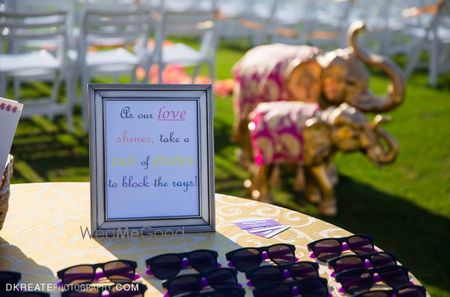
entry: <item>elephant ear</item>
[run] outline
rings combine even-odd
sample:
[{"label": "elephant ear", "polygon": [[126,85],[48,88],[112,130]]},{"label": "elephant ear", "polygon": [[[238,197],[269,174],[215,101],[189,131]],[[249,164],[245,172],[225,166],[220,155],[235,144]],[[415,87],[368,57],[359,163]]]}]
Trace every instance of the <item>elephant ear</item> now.
[{"label": "elephant ear", "polygon": [[330,156],[332,147],[331,126],[327,122],[314,118],[313,118],[306,121],[305,126],[303,133],[304,139],[304,163],[308,166],[317,164],[322,162]]}]

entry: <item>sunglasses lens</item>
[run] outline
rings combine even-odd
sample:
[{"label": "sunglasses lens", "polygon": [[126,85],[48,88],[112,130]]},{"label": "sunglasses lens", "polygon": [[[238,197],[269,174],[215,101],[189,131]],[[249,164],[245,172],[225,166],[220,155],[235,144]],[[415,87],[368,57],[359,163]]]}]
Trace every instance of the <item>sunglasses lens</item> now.
[{"label": "sunglasses lens", "polygon": [[373,280],[371,274],[365,270],[361,269],[357,269],[355,270],[350,270],[343,272],[337,280],[341,283],[343,288],[348,292],[352,294],[357,293],[355,292],[365,291],[371,288],[373,284]]},{"label": "sunglasses lens", "polygon": [[124,284],[120,286],[115,286],[110,289],[110,297],[144,297],[145,290],[143,287],[136,283],[132,283],[128,284]]},{"label": "sunglasses lens", "polygon": [[174,277],[180,272],[181,268],[181,260],[179,256],[175,255],[164,255],[155,259],[152,264],[151,268],[153,273],[157,278],[162,279],[168,279]]},{"label": "sunglasses lens", "polygon": [[295,264],[291,266],[290,271],[291,277],[297,280],[300,280],[311,277],[317,277],[319,276],[318,272],[318,268],[317,268],[311,263],[304,262],[300,262]]},{"label": "sunglasses lens", "polygon": [[271,297],[292,296],[292,289],[288,286],[286,284],[280,283],[273,283],[275,284],[266,285],[262,287],[258,288],[253,291],[255,297]]},{"label": "sunglasses lens", "polygon": [[95,272],[93,267],[88,265],[79,265],[81,266],[76,266],[69,269],[65,271],[64,276],[65,277],[61,280],[66,284],[77,284],[88,283],[92,282],[95,276]]},{"label": "sunglasses lens", "polygon": [[326,239],[318,242],[314,245],[313,250],[314,253],[317,258],[322,261],[328,261],[339,256],[341,252],[341,248],[340,244],[337,240],[333,239]]},{"label": "sunglasses lens", "polygon": [[380,276],[384,282],[393,288],[398,288],[408,284],[409,280],[408,273],[404,270],[402,266],[388,266],[383,268],[383,269],[379,271]]},{"label": "sunglasses lens", "polygon": [[348,238],[348,243],[351,249],[357,254],[366,254],[374,252],[374,247],[371,241],[366,237],[355,235],[357,236],[352,236]]},{"label": "sunglasses lens", "polygon": [[171,297],[182,293],[202,290],[202,288],[200,280],[197,276],[191,275],[183,275],[173,279],[172,279],[168,285],[167,289]]},{"label": "sunglasses lens", "polygon": [[413,286],[409,286],[411,287],[407,287],[400,289],[397,295],[399,297],[425,297],[426,295],[426,293],[423,287]]},{"label": "sunglasses lens", "polygon": [[99,288],[97,287],[92,286],[85,290],[81,291],[63,292],[62,295],[64,297],[90,297],[99,296],[101,293]]},{"label": "sunglasses lens", "polygon": [[272,266],[263,266],[254,271],[254,272],[251,276],[251,280],[253,284],[255,287],[259,287],[270,282],[278,282],[283,280],[283,274],[282,270],[278,267]]},{"label": "sunglasses lens", "polygon": [[345,256],[336,260],[334,267],[335,272],[341,272],[349,269],[358,268],[364,268],[364,264],[362,260],[358,257],[354,256]]},{"label": "sunglasses lens", "polygon": [[113,261],[115,262],[110,262],[104,265],[104,272],[108,279],[112,281],[112,282],[119,283],[129,282],[133,280],[134,280],[135,272],[133,267],[128,263],[121,261]]},{"label": "sunglasses lens", "polygon": [[10,296],[19,297],[49,297],[50,295],[49,293],[39,292],[23,292],[21,293],[17,293],[15,296],[14,294]]},{"label": "sunglasses lens", "polygon": [[6,288],[7,284],[12,285],[17,284],[20,278],[20,274],[16,274],[11,272],[0,272],[0,292],[2,292],[6,291]]},{"label": "sunglasses lens", "polygon": [[392,265],[396,265],[396,261],[388,254],[384,253],[375,253],[377,254],[373,254],[370,258],[371,264],[372,262],[373,267],[378,268],[379,268]]},{"label": "sunglasses lens", "polygon": [[261,261],[261,256],[258,250],[256,249],[249,248],[247,249],[243,249],[238,251],[234,253],[231,260],[236,269],[244,272],[257,267],[259,266],[262,260]]},{"label": "sunglasses lens", "polygon": [[327,283],[320,278],[313,278],[309,279],[306,279],[303,281],[299,283],[298,288],[301,296],[304,297],[327,297],[328,295],[328,290]]},{"label": "sunglasses lens", "polygon": [[391,297],[391,296],[388,290],[377,290],[375,291],[369,291],[356,295],[359,297]]},{"label": "sunglasses lens", "polygon": [[237,285],[237,280],[236,275],[231,271],[233,270],[225,269],[218,269],[216,270],[211,272],[207,274],[208,283],[209,285],[214,286],[233,286]]},{"label": "sunglasses lens", "polygon": [[288,246],[281,244],[277,245],[274,245],[269,248],[268,251],[269,256],[272,261],[280,265],[294,263],[295,261],[295,255],[294,250],[293,250]]},{"label": "sunglasses lens", "polygon": [[219,288],[221,289],[217,289],[209,296],[214,297],[243,297],[245,294],[245,290],[244,290],[241,288]]},{"label": "sunglasses lens", "polygon": [[189,262],[191,266],[195,269],[200,272],[202,272],[210,270],[217,268],[218,263],[217,262],[217,257],[213,253],[206,251],[195,251],[189,254]]}]

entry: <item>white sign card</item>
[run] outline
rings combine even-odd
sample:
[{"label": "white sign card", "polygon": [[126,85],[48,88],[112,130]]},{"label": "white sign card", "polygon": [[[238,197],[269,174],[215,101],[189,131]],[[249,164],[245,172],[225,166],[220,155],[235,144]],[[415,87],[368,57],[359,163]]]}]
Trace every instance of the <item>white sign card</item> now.
[{"label": "white sign card", "polygon": [[15,101],[3,98],[0,97],[0,177],[5,167],[14,137],[23,107],[23,104],[19,103]]},{"label": "white sign card", "polygon": [[91,166],[92,220],[91,225],[93,233],[98,236],[128,232],[151,233],[164,230],[195,232],[214,230],[214,198],[212,115],[211,85],[105,85],[89,84]]}]

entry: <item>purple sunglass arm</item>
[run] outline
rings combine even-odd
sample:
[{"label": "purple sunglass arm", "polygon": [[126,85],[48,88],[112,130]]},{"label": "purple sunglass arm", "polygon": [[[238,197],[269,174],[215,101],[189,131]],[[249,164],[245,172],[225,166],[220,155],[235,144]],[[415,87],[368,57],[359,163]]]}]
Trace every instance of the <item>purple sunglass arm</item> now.
[{"label": "purple sunglass arm", "polygon": [[145,271],[145,274],[149,275],[153,275],[153,274],[152,270],[150,266],[149,265]]},{"label": "purple sunglass arm", "polygon": [[342,252],[345,251],[346,251],[350,250],[349,246],[347,242],[343,242],[342,245]]}]

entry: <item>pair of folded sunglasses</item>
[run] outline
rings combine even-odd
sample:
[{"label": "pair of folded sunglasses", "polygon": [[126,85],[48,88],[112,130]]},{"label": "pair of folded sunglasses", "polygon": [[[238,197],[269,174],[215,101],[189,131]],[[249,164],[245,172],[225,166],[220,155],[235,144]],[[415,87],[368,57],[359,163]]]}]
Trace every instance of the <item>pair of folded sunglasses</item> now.
[{"label": "pair of folded sunglasses", "polygon": [[27,292],[23,291],[7,291],[7,286],[10,285],[14,285],[18,284],[21,278],[21,273],[16,272],[12,271],[0,271],[0,296],[5,297],[50,297],[49,293],[44,292],[30,291]]},{"label": "pair of folded sunglasses", "polygon": [[302,280],[289,282],[283,282],[271,283],[254,289],[253,293],[255,297],[289,297],[293,296],[310,297],[329,297],[329,292],[328,287],[326,279],[318,277],[310,277]]},{"label": "pair of folded sunglasses", "polygon": [[228,266],[233,267],[242,272],[246,272],[252,269],[259,267],[262,262],[269,259],[274,263],[278,265],[283,265],[288,264],[295,263],[297,259],[295,255],[295,246],[288,244],[274,244],[274,245],[263,247],[254,247],[242,248],[231,251],[226,254],[226,259],[229,261]]},{"label": "pair of folded sunglasses", "polygon": [[397,289],[383,290],[375,290],[367,291],[354,295],[354,297],[426,297],[426,290],[424,287],[415,285],[408,285]]},{"label": "pair of folded sunglasses", "polygon": [[382,281],[383,282],[392,288],[397,289],[407,285],[411,284],[407,268],[403,266],[393,265],[377,268],[370,268],[372,269],[358,268],[345,270],[336,274],[335,278],[342,286],[341,291],[353,294],[369,290],[377,283]]},{"label": "pair of folded sunglasses", "polygon": [[220,267],[217,260],[218,256],[217,251],[202,249],[184,253],[171,253],[159,255],[146,260],[147,269],[146,274],[155,276],[160,279],[167,279],[172,278],[178,275],[182,269],[185,269],[191,267],[200,272],[205,272]]},{"label": "pair of folded sunglasses", "polygon": [[[57,275],[60,280],[59,284],[62,285],[87,284],[92,283],[105,276],[110,281],[116,283],[129,283],[140,277],[136,272],[137,264],[135,261],[125,260],[114,260],[105,263],[93,264],[82,264],[69,267],[57,272]],[[101,271],[97,272],[100,267]]]},{"label": "pair of folded sunglasses", "polygon": [[244,297],[245,295],[245,291],[243,288],[237,287],[217,287],[212,290],[206,291],[202,291],[191,293],[186,294],[188,295],[180,295],[183,297]]},{"label": "pair of folded sunglasses", "polygon": [[302,261],[291,264],[276,266],[261,266],[246,272],[246,276],[249,281],[247,285],[258,287],[273,282],[281,282],[286,279],[291,278],[295,280],[302,280],[306,278],[313,277],[319,277],[319,264],[314,262]]},{"label": "pair of folded sunglasses", "polygon": [[397,261],[396,257],[392,254],[387,252],[378,252],[364,255],[357,255],[353,254],[349,255],[344,255],[329,261],[327,265],[335,271],[331,276],[335,276],[335,274],[346,270],[358,268],[367,268],[365,269],[374,268],[381,268],[386,266],[397,265]]},{"label": "pair of folded sunglasses", "polygon": [[197,292],[202,290],[207,287],[217,288],[224,287],[240,287],[237,278],[237,270],[230,268],[216,268],[216,269],[201,273],[197,274],[189,274],[178,276],[163,282],[163,286],[167,291],[167,296],[176,296],[184,293]]},{"label": "pair of folded sunglasses", "polygon": [[89,286],[86,290],[80,291],[65,291],[61,293],[61,297],[100,297],[104,296],[105,291],[109,293],[108,297],[144,297],[147,288],[144,284],[138,283],[126,283],[122,284],[105,285],[97,286]]},{"label": "pair of folded sunglasses", "polygon": [[308,250],[312,252],[311,258],[316,258],[321,261],[326,262],[338,257],[341,255],[343,251],[350,250],[359,255],[373,253],[375,252],[375,249],[372,238],[366,235],[358,234],[346,237],[334,238],[328,238],[317,240],[308,244]]}]

